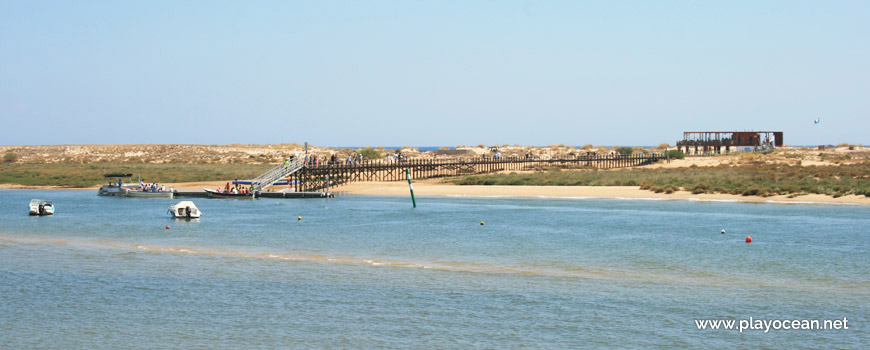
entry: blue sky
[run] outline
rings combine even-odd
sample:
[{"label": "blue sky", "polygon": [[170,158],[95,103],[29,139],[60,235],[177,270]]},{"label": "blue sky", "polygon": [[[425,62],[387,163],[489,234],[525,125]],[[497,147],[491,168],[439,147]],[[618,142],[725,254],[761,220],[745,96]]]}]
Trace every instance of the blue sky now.
[{"label": "blue sky", "polygon": [[320,146],[431,146],[469,144],[655,145],[679,139],[685,130],[784,130],[786,144],[870,143],[870,1],[158,1],[0,1],[0,121],[5,125],[0,144],[200,143],[204,144],[305,142]]}]

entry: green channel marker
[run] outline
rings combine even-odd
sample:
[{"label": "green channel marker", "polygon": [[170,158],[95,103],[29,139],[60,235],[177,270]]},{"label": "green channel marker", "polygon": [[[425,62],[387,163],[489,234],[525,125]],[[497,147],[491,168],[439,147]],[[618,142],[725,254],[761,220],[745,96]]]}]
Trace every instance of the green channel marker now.
[{"label": "green channel marker", "polygon": [[409,185],[411,197],[412,198],[413,208],[416,208],[416,202],[414,194],[412,182],[410,173],[409,168],[406,168],[406,172],[407,178]]}]

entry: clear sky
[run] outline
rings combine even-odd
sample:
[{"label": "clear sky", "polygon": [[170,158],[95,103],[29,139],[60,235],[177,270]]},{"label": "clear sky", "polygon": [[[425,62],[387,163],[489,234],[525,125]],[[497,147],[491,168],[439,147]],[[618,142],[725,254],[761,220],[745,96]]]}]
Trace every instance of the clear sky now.
[{"label": "clear sky", "polygon": [[784,130],[786,144],[870,143],[870,1],[478,1],[474,0],[412,1],[76,1],[0,0],[0,144],[188,143],[197,144],[309,142],[319,146],[453,146],[462,144],[581,145],[655,145],[680,139],[683,131]]}]

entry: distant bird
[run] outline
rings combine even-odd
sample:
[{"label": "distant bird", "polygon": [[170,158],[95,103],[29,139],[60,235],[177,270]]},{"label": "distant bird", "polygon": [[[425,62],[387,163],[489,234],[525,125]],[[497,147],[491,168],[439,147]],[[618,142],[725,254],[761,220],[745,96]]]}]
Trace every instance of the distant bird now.
[{"label": "distant bird", "polygon": [[814,121],[814,124],[819,124],[820,122],[820,118],[816,118]]}]

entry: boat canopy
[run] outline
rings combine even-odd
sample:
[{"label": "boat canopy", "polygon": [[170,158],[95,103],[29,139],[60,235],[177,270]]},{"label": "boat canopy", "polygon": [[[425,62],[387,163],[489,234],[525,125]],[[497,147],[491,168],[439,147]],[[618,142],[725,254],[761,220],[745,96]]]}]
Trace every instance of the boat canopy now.
[{"label": "boat canopy", "polygon": [[181,201],[169,207],[174,208],[185,208],[183,207],[197,208],[195,204],[191,201]]},{"label": "boat canopy", "polygon": [[133,174],[115,173],[112,173],[108,174],[104,174],[104,177],[109,178],[128,177],[132,177]]}]

